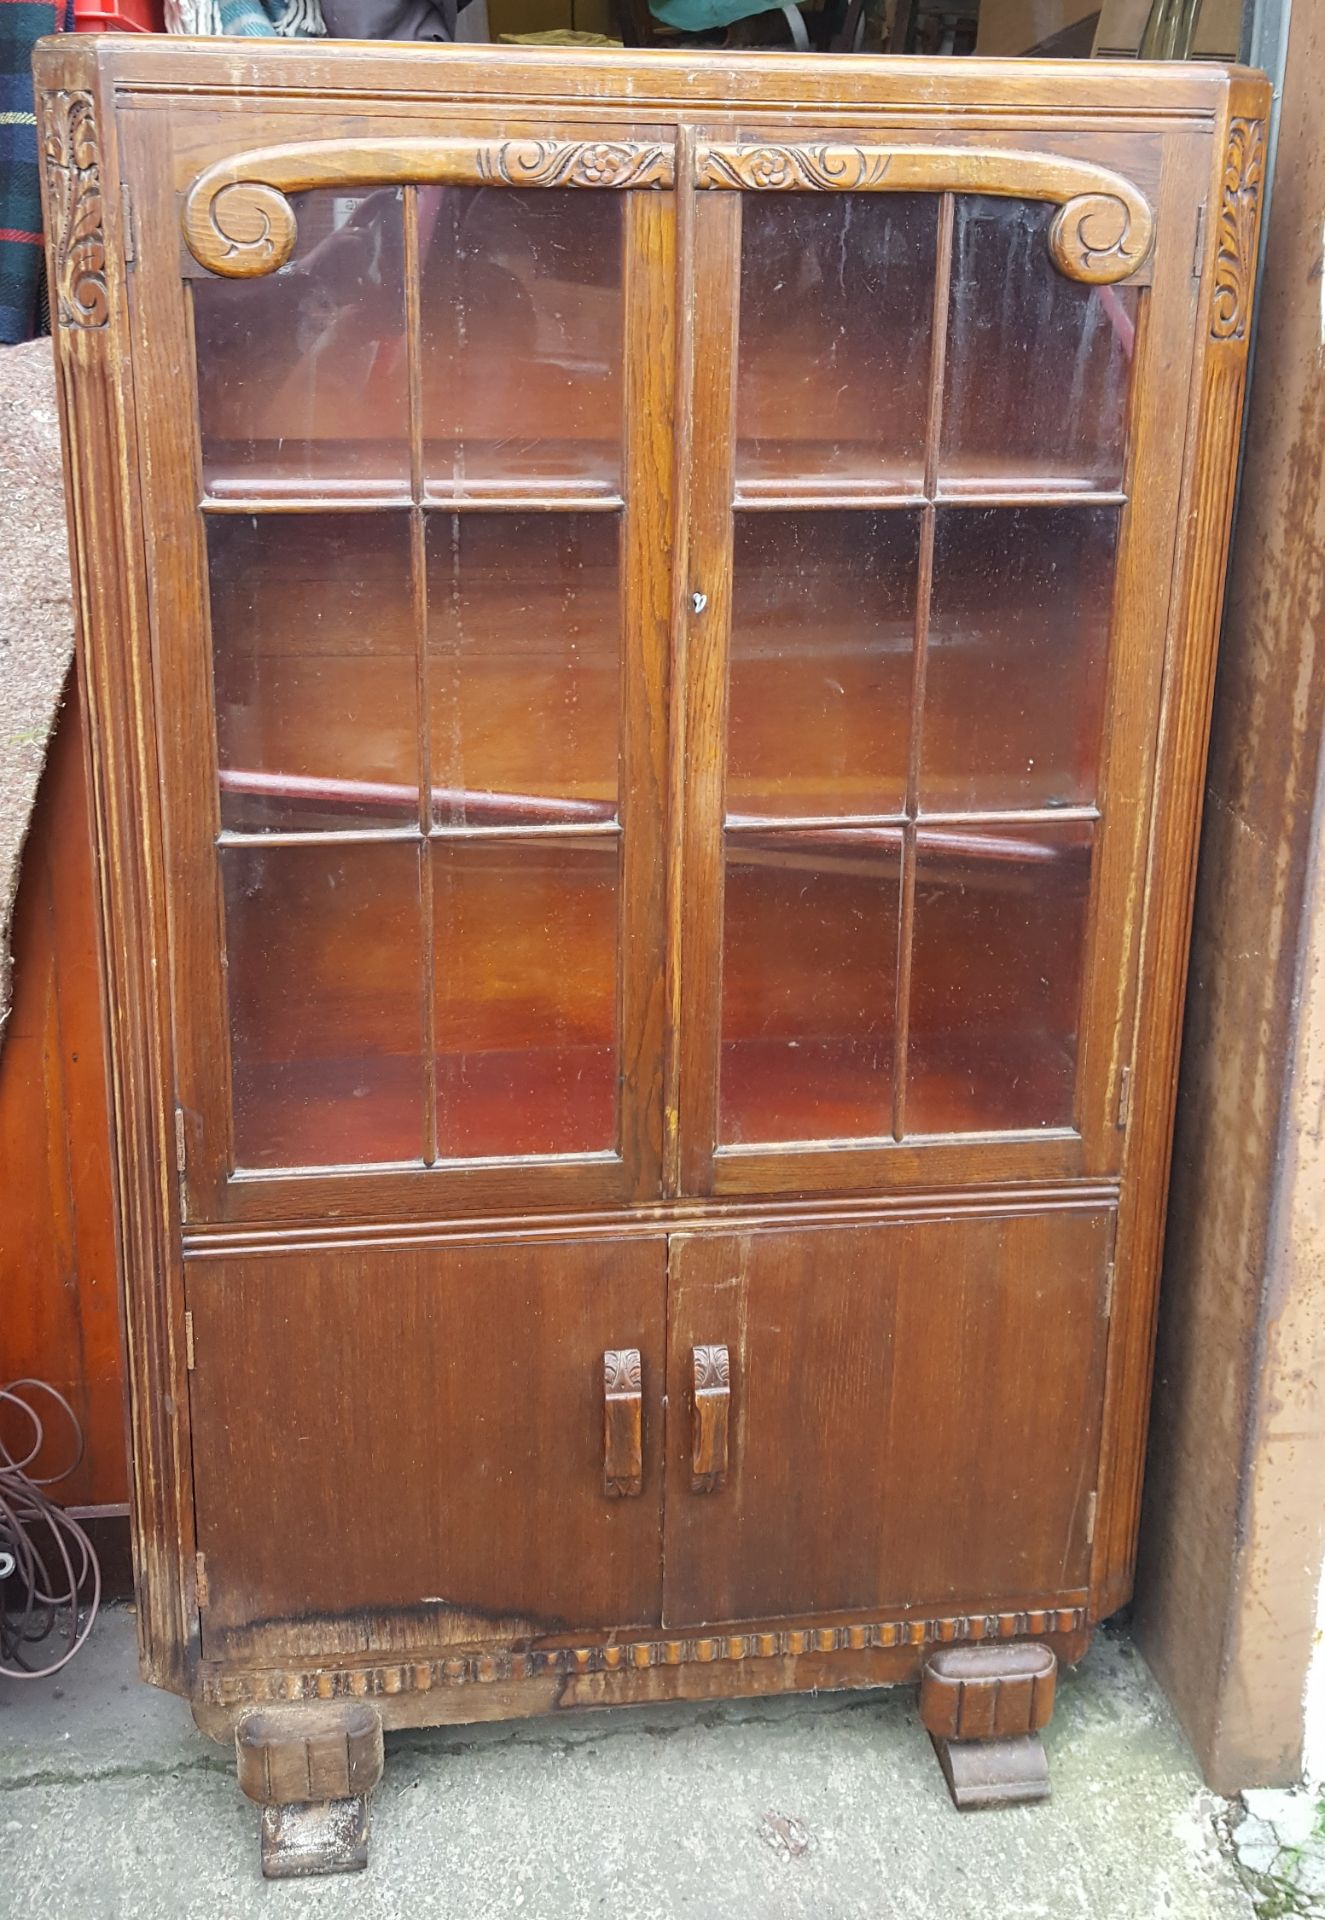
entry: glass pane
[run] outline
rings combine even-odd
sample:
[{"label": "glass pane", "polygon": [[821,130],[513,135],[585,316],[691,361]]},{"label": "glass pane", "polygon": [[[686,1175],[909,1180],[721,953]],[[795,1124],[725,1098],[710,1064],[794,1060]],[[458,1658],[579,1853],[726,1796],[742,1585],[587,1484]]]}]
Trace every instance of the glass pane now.
[{"label": "glass pane", "polygon": [[795,484],[800,492],[814,485],[920,489],[923,478],[939,197],[924,195],[789,192],[746,195],[743,200],[736,465],[738,485],[746,494]]},{"label": "glass pane", "polygon": [[320,190],[292,196],[299,231],[293,258],[278,272],[243,281],[204,276],[192,280],[204,480],[212,495],[273,497],[311,492],[377,496],[407,494],[409,481],[408,418],[401,192],[393,188],[365,194]]},{"label": "glass pane", "polygon": [[728,1143],[882,1136],[891,1131],[894,1018],[902,836],[899,828],[727,836],[719,1138]]},{"label": "glass pane", "polygon": [[616,807],[621,665],[617,515],[558,513],[536,515],[432,514],[428,526],[428,680],[432,736],[432,773],[436,814],[444,824],[514,824],[613,817]]},{"label": "glass pane", "polygon": [[1052,263],[1047,234],[1058,209],[1042,203],[959,195],[957,203],[940,466],[942,492],[1045,487],[1111,489],[1121,485],[1128,395],[1138,303],[1136,287],[1089,286],[1063,276]]},{"label": "glass pane", "polygon": [[622,403],[622,198],[618,193],[446,187],[419,192],[425,477],[430,495],[505,490],[524,482],[532,492],[549,483],[607,493],[619,486]]},{"label": "glass pane", "polygon": [[237,1165],[250,1168],[415,1160],[423,1153],[422,979],[417,845],[381,844],[316,847],[225,847],[220,850],[226,906],[226,952]]},{"label": "glass pane", "polygon": [[207,522],[222,826],[250,830],[405,824],[418,819],[417,667],[411,592],[409,526],[404,514],[210,516]]},{"label": "glass pane", "polygon": [[926,668],[920,803],[928,811],[1089,804],[1096,796],[1118,520],[1118,508],[941,509],[937,514],[934,575]]},{"label": "glass pane", "polygon": [[1090,823],[918,830],[906,1132],[927,1134],[1072,1124],[1092,840]]},{"label": "glass pane", "polygon": [[918,516],[908,513],[842,513],[823,510],[809,513],[753,512],[736,516],[732,626],[727,805],[729,816],[805,816],[899,812],[905,799],[919,530]]},{"label": "glass pane", "polygon": [[439,1147],[443,1157],[500,1156],[611,1150],[617,1139],[618,844],[616,835],[580,843],[546,840],[432,843],[436,934],[436,1033]]}]

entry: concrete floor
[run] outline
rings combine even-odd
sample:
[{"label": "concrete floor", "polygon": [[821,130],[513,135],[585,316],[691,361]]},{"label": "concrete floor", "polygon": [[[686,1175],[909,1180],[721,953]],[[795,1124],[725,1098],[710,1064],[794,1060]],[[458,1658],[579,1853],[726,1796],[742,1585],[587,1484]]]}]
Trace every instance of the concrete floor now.
[{"label": "concrete floor", "polygon": [[921,1920],[1251,1920],[1255,1907],[1214,1831],[1226,1807],[1204,1789],[1169,1711],[1125,1637],[1103,1634],[1078,1673],[1064,1676],[1048,1741],[1054,1796],[1050,1805],[959,1817],[952,1809],[908,1690],[706,1708],[642,1709],[507,1726],[388,1736],[386,1777],[375,1797],[368,1873],[317,1882],[264,1884],[258,1870],[256,1810],[240,1797],[226,1751],[201,1739],[182,1704],[137,1682],[131,1616],[118,1608],[105,1614],[81,1656],[53,1682],[0,1684],[0,1916],[15,1920],[242,1920],[248,1915],[477,1920],[560,1920],[609,1914],[622,1920],[794,1920]]}]

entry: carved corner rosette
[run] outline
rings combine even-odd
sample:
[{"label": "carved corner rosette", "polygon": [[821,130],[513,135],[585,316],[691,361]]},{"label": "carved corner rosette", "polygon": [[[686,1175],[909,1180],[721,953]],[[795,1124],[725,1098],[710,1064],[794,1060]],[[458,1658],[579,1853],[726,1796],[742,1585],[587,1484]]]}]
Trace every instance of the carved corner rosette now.
[{"label": "carved corner rosette", "polygon": [[672,187],[675,173],[673,147],[657,142],[534,139],[484,140],[442,137],[398,140],[377,139],[306,142],[255,150],[218,162],[201,173],[184,199],[182,222],[186,243],[199,264],[217,274],[245,279],[277,271],[289,261],[297,240],[296,214],[287,195],[319,187],[337,189],[453,185],[527,188],[644,189]]},{"label": "carved corner rosette", "polygon": [[1254,277],[1257,232],[1265,162],[1265,122],[1235,117],[1230,125],[1217,228],[1211,330],[1215,341],[1246,339]]},{"label": "carved corner rosette", "polygon": [[1127,278],[1144,266],[1153,245],[1154,217],[1146,198],[1126,177],[1092,163],[1049,154],[980,147],[892,147],[816,141],[812,143],[705,143],[696,150],[696,184],[699,189],[756,191],[956,192],[1051,201],[1060,209],[1049,230],[1048,245],[1054,264],[1066,277],[1091,284],[1108,284]]},{"label": "carved corner rosette", "polygon": [[85,91],[55,90],[41,95],[42,160],[46,189],[46,207],[57,321],[60,328],[104,328],[109,318],[103,219],[100,147],[93,98]]}]

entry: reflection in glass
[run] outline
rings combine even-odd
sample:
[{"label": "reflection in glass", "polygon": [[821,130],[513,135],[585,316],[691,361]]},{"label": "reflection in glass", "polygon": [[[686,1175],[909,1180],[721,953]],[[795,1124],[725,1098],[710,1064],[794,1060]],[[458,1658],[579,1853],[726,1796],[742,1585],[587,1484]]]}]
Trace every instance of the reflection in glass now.
[{"label": "reflection in glass", "polygon": [[193,294],[204,483],[211,495],[269,497],[308,492],[373,496],[406,494],[409,482],[408,418],[401,191],[342,193],[322,189],[292,196],[298,237],[292,259],[277,272],[250,279],[194,278]]},{"label": "reflection in glass", "polygon": [[617,1027],[618,923],[618,836],[593,840],[433,842],[436,979],[435,1019],[439,1152],[443,1158],[606,1151],[616,1144],[619,1073]]},{"label": "reflection in glass", "polygon": [[1119,509],[1118,508],[939,509],[926,665],[921,804],[928,811],[1090,804],[1097,788]]},{"label": "reflection in glass", "polygon": [[918,830],[906,1120],[908,1135],[1072,1125],[1092,842],[1090,823],[1028,824],[1013,826],[938,827]]},{"label": "reflection in glass", "polygon": [[1113,489],[1122,483],[1128,394],[1138,309],[1136,287],[1092,286],[1067,278],[1052,264],[1047,232],[1058,210],[1044,203],[961,195],[956,200],[953,266],[939,476],[940,492],[1039,487]]},{"label": "reflection in glass", "polygon": [[418,1160],[423,1151],[422,997],[418,847],[386,844],[221,848],[226,915],[226,972],[231,1043],[236,1163],[251,1168]]},{"label": "reflection in glass", "polygon": [[506,825],[612,819],[616,803],[621,664],[617,516],[613,514],[433,514],[428,515],[428,670],[435,814],[441,824]]},{"label": "reflection in glass", "polygon": [[419,192],[423,404],[425,484],[430,497],[524,487],[534,493],[551,486],[611,493],[621,473],[622,195],[610,192],[442,187]]},{"label": "reflection in glass", "polygon": [[411,589],[409,525],[404,513],[362,514],[212,515],[207,524],[222,826],[246,830],[398,826],[418,819],[417,669]]},{"label": "reflection in glass", "polygon": [[798,491],[846,485],[919,490],[923,475],[939,196],[793,192],[743,195],[736,465],[738,487],[745,493],[795,484]]},{"label": "reflection in glass", "polygon": [[846,830],[727,834],[719,1136],[724,1143],[877,1137],[891,1130],[894,1021],[902,835],[898,829]]},{"label": "reflection in glass", "polygon": [[730,816],[879,814],[899,811],[905,799],[919,530],[917,515],[899,511],[883,513],[818,511],[806,513],[748,512],[736,516],[730,677],[727,809]]}]

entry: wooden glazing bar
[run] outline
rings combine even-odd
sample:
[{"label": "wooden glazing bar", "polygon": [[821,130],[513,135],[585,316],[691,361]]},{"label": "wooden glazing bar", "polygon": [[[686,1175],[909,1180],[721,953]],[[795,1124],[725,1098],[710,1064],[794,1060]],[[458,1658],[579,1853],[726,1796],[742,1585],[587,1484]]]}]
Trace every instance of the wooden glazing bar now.
[{"label": "wooden glazing bar", "polygon": [[431,1165],[438,1157],[435,1025],[435,929],[433,899],[433,862],[428,837],[432,823],[431,714],[429,695],[426,526],[421,505],[424,471],[424,435],[422,365],[421,264],[417,186],[403,188],[404,262],[410,477],[414,505],[410,515],[410,567],[415,646],[418,791],[420,925],[421,929],[421,1015],[423,1070],[423,1160]]},{"label": "wooden glazing bar", "polygon": [[682,962],[688,785],[687,748],[688,587],[694,370],[693,129],[678,129],[675,207],[677,262],[677,319],[675,333],[673,463],[672,577],[671,631],[669,640],[668,755],[665,838],[668,855],[665,913],[665,1006],[663,1195],[672,1198],[680,1191],[681,1171]]},{"label": "wooden glazing bar", "polygon": [[922,512],[916,587],[913,668],[905,802],[906,822],[902,855],[894,1029],[892,1134],[897,1141],[904,1136],[913,958],[916,857],[915,817],[918,811],[930,613],[932,595],[936,513],[932,500],[936,492],[951,285],[955,205],[953,193],[947,192],[940,200],[931,329],[931,357],[926,425],[924,490],[928,502]]},{"label": "wooden glazing bar", "polygon": [[[872,815],[864,813],[851,815],[798,816],[776,816],[730,815],[724,823],[725,829],[731,836],[809,833],[823,835],[839,830],[858,830],[904,826],[909,817],[906,813]],[[1071,822],[1093,822],[1101,816],[1095,806],[1066,806],[1061,808],[983,809],[925,812],[918,815],[918,823],[926,827],[977,828],[995,826],[1025,826]]]},{"label": "wooden glazing bar", "polygon": [[1124,506],[1128,494],[1115,489],[1095,489],[1045,485],[1028,476],[1025,485],[991,485],[945,492],[941,489],[929,491],[831,487],[821,491],[779,482],[751,491],[744,487],[736,493],[734,504],[740,511],[797,511],[813,509],[848,511],[916,510],[929,506],[972,508],[1088,507]]},{"label": "wooden glazing bar", "polygon": [[[489,494],[477,492],[446,492],[434,484],[423,486],[419,504],[460,513],[615,512],[623,507],[622,497],[616,491],[582,492],[547,488],[522,494],[508,486]],[[318,494],[273,493],[238,496],[205,494],[198,503],[201,511],[207,515],[356,514],[402,511],[415,503],[409,493],[379,494],[330,493]]]},{"label": "wooden glazing bar", "polygon": [[696,200],[693,227],[694,470],[687,483],[691,542],[685,606],[685,752],[689,776],[686,787],[684,967],[687,979],[680,1072],[681,1126],[680,1176],[685,1190],[708,1192],[718,1120],[724,866],[723,836],[731,602],[736,359],[739,334],[741,231],[741,196],[721,194]]},{"label": "wooden glazing bar", "polygon": [[669,782],[667,700],[674,591],[671,545],[674,524],[675,218],[671,195],[631,192],[621,206],[624,339],[621,422],[625,504],[620,539],[622,645],[619,819],[621,824],[619,1002],[620,1104],[618,1140],[629,1183],[640,1200],[657,1194],[664,1152],[665,996],[667,888],[665,850]]}]

